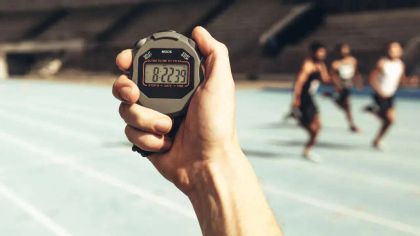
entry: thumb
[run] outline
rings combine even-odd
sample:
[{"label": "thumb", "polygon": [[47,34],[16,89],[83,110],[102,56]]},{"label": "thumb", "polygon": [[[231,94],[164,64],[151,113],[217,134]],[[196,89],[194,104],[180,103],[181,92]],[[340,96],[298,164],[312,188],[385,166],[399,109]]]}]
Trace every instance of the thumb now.
[{"label": "thumb", "polygon": [[209,80],[224,80],[228,79],[233,80],[230,66],[228,50],[226,46],[222,43],[213,38],[207,30],[199,26],[195,27],[192,33],[192,37],[196,42],[201,53],[206,58],[205,65],[206,78],[211,82],[213,82]]}]

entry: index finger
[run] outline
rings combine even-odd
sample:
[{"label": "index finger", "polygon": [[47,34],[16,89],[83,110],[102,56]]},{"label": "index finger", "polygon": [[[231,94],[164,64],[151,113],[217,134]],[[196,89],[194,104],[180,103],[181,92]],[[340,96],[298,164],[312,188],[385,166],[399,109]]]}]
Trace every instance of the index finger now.
[{"label": "index finger", "polygon": [[120,100],[127,103],[132,104],[136,103],[138,100],[140,96],[140,92],[136,84],[132,81],[125,75],[121,75],[114,83],[112,88],[112,92],[115,97]]},{"label": "index finger", "polygon": [[120,70],[125,71],[129,70],[132,65],[132,51],[129,49],[127,49],[122,51],[117,55],[116,60],[116,64]]}]

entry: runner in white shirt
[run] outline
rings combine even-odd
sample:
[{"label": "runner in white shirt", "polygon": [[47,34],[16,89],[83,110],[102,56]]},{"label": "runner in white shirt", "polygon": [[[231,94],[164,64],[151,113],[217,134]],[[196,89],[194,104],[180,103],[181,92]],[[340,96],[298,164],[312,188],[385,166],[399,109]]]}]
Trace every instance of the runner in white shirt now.
[{"label": "runner in white shirt", "polygon": [[403,52],[403,48],[399,42],[390,42],[387,46],[387,56],[379,60],[375,68],[370,75],[369,81],[374,91],[374,105],[368,106],[364,110],[370,112],[379,117],[382,123],[382,125],[378,133],[373,142],[373,148],[380,148],[380,143],[384,135],[395,120],[396,114],[395,115],[394,100],[395,94],[400,84],[408,82],[405,73],[405,65],[401,59]]},{"label": "runner in white shirt", "polygon": [[331,69],[331,75],[332,81],[336,91],[336,94],[327,93],[323,94],[333,98],[336,104],[345,112],[349,127],[352,132],[359,132],[359,130],[355,124],[352,116],[350,100],[350,95],[351,89],[355,86],[359,88],[363,87],[363,84],[361,76],[358,70],[358,61],[351,53],[351,49],[349,45],[345,43],[337,45],[337,50],[340,56],[340,58],[332,62]]}]

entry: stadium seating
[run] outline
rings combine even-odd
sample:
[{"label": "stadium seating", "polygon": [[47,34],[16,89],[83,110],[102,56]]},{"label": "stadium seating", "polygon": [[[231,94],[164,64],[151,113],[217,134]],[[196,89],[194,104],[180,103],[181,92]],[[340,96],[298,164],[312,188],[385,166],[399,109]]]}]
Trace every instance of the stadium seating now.
[{"label": "stadium seating", "polygon": [[360,69],[364,72],[368,72],[383,52],[383,48],[388,41],[395,40],[405,43],[411,38],[417,35],[419,32],[413,29],[413,22],[420,22],[420,10],[416,9],[403,9],[399,10],[391,10],[371,12],[350,13],[333,15],[328,16],[324,25],[300,42],[287,48],[278,56],[274,60],[266,59],[261,67],[262,71],[274,73],[295,73],[299,68],[301,61],[307,54],[306,50],[311,41],[319,40],[325,43],[329,49],[334,49],[335,45],[341,42],[347,42],[352,46],[354,53],[360,60]]},{"label": "stadium seating", "polygon": [[108,39],[108,45],[119,47],[131,47],[135,41],[154,32],[158,31],[171,29],[181,33],[187,34],[192,25],[199,23],[201,18],[208,12],[217,6],[218,2],[216,1],[184,1],[181,5],[179,2],[157,3],[153,3],[143,4],[144,9],[137,15],[132,17],[125,25],[125,26]]},{"label": "stadium seating", "polygon": [[218,8],[220,3],[217,1],[185,1],[181,4],[178,2],[150,3],[137,5],[136,8],[127,15],[119,19],[116,17],[113,18],[116,25],[110,25],[110,28],[106,30],[105,36],[101,36],[101,41],[96,48],[89,50],[84,53],[82,58],[78,55],[68,58],[65,67],[86,69],[100,71],[109,71],[115,70],[114,59],[116,53],[125,48],[131,48],[135,41],[152,33],[161,30],[172,29],[180,33],[188,34],[192,26],[197,24],[201,24],[202,21],[213,9]]},{"label": "stadium seating", "polygon": [[[78,69],[111,71],[114,63],[113,57],[120,49],[131,47],[136,40],[159,30],[172,29],[188,35],[194,25],[205,25],[214,36],[228,46],[234,72],[247,74],[272,73],[296,73],[302,60],[307,54],[307,48],[312,40],[322,40],[331,50],[338,42],[349,42],[353,48],[355,55],[359,58],[362,72],[367,72],[380,55],[386,42],[390,40],[397,40],[405,43],[418,34],[412,22],[420,22],[420,10],[412,9],[385,10],[353,13],[339,13],[329,14],[324,24],[314,31],[306,30],[304,39],[287,46],[275,57],[277,51],[269,49],[275,54],[273,59],[262,53],[263,46],[259,40],[263,34],[276,28],[274,26],[292,12],[301,0],[235,0],[208,0],[204,1],[186,0],[171,1],[167,0],[146,1],[126,0],[106,0],[99,2],[91,0],[59,0],[49,5],[44,3],[48,0],[17,0],[12,2],[7,1],[0,3],[0,42],[39,41],[39,42],[52,41],[56,42],[77,39],[81,39],[88,43],[85,52],[76,52],[65,49],[65,68],[69,67]],[[273,37],[268,40],[275,45],[279,45],[278,38]],[[290,31],[297,33],[296,27]],[[299,30],[305,28],[300,25]]]},{"label": "stadium seating", "polygon": [[249,70],[255,68],[254,63],[260,56],[260,52],[258,42],[259,37],[275,23],[283,17],[290,11],[291,7],[283,4],[277,0],[266,0],[262,5],[261,1],[253,0],[255,1],[248,0],[246,1],[236,1],[225,11],[207,25],[208,30],[219,40],[226,44],[228,46],[231,57],[236,60],[232,60],[234,71],[241,72],[249,72]]},{"label": "stadium seating", "polygon": [[81,38],[87,40],[95,38],[95,36],[109,27],[117,18],[126,13],[130,9],[130,5],[119,5],[115,6],[107,6],[83,8],[70,9],[68,14],[56,22],[50,27],[35,38],[38,40],[64,40],[74,38]]},{"label": "stadium seating", "polygon": [[117,5],[132,4],[136,4],[140,2],[161,1],[159,2],[168,1],[172,0],[14,0],[12,1],[0,1],[0,12],[6,12],[10,11],[14,12],[19,11],[40,11],[58,9],[73,9],[87,7],[100,7],[108,5]]},{"label": "stadium seating", "polygon": [[17,41],[22,39],[26,33],[34,27],[38,23],[42,21],[47,18],[50,12],[41,11],[43,12],[22,12],[6,13],[0,14],[0,41]]}]

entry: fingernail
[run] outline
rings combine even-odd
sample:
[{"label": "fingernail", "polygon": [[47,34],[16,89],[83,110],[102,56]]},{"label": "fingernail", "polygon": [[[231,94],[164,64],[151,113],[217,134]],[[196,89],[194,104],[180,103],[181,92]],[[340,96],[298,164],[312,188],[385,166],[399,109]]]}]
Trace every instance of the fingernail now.
[{"label": "fingernail", "polygon": [[127,102],[130,102],[130,97],[132,90],[132,88],[130,87],[124,87],[120,89],[120,94],[123,100]]},{"label": "fingernail", "polygon": [[167,119],[160,119],[156,121],[155,126],[156,131],[160,133],[165,134],[168,132],[169,132],[171,125],[171,121]]}]

